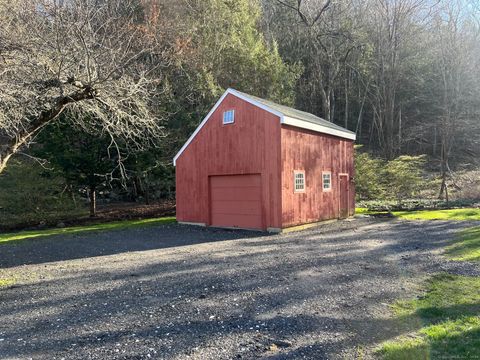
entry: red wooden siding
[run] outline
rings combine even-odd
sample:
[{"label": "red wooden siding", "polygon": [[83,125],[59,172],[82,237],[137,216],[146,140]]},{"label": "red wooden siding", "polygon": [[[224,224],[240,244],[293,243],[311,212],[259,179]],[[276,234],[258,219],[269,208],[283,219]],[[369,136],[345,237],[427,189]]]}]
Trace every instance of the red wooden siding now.
[{"label": "red wooden siding", "polygon": [[[209,190],[209,178],[220,175],[259,174],[261,179],[262,197],[261,205],[263,229],[270,227],[281,228],[281,220],[280,137],[280,121],[278,117],[234,96],[229,94],[220,105],[176,162],[177,219],[181,221],[211,224],[211,210]],[[222,122],[223,111],[235,109],[235,123],[224,126]]]},{"label": "red wooden siding", "polygon": [[215,226],[230,227],[235,227],[251,229],[260,229],[264,228],[263,223],[262,200],[262,186],[260,174],[246,175],[216,176],[210,177],[210,183],[211,225]]},{"label": "red wooden siding", "polygon": [[[281,131],[282,175],[282,228],[295,225],[340,217],[339,174],[348,174],[350,179],[354,176],[353,153],[353,141],[283,125]],[[305,170],[306,189],[304,193],[294,193],[293,175],[295,170]],[[332,190],[323,192],[322,179],[322,174],[325,170],[331,172]],[[353,216],[354,206],[354,188],[351,180],[349,183],[349,213]]]}]

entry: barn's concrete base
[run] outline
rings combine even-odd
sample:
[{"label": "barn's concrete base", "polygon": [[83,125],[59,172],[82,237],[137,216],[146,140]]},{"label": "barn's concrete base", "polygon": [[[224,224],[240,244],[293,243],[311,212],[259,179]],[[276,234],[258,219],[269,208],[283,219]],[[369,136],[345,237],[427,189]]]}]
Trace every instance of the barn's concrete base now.
[{"label": "barn's concrete base", "polygon": [[[283,228],[276,228],[270,227],[266,229],[267,232],[275,234],[282,233],[287,233],[305,230],[311,228],[335,222],[339,220],[350,220],[350,221],[354,219],[354,217],[350,217],[345,219],[334,219],[326,220],[304,224]],[[261,230],[244,228],[232,227],[222,227],[210,226],[204,223],[178,221],[179,224],[205,227],[209,227],[223,229],[237,230],[258,231],[263,231]]]},{"label": "barn's concrete base", "polygon": [[199,226],[206,227],[206,224],[205,223],[201,223],[191,222],[178,221],[178,223],[184,225],[188,225]]},{"label": "barn's concrete base", "polygon": [[305,224],[289,227],[281,229],[280,233],[286,233],[300,231],[308,229],[314,227],[335,222],[339,220],[340,219],[330,219],[332,220],[327,220],[316,222]]}]

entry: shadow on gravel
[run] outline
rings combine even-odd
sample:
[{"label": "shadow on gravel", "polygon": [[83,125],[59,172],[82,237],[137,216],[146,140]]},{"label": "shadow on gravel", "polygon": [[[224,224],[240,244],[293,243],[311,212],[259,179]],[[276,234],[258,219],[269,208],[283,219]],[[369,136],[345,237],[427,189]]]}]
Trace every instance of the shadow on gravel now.
[{"label": "shadow on gravel", "polygon": [[[302,232],[268,236],[258,233],[196,228],[177,225],[28,242],[10,248],[11,254],[5,254],[2,245],[0,259],[3,267],[19,265],[31,261],[37,264],[49,261],[74,259],[128,252],[210,243],[209,247],[197,247],[195,252],[148,252],[134,258],[105,258],[101,265],[92,261],[70,275],[5,290],[0,293],[0,310],[6,315],[4,325],[0,323],[0,353],[13,357],[36,357],[49,360],[55,356],[71,359],[147,358],[153,348],[156,352],[151,358],[182,359],[189,356],[195,359],[223,358],[308,359],[333,358],[359,345],[368,347],[407,331],[402,325],[376,312],[379,306],[384,314],[389,309],[381,303],[390,303],[402,295],[401,280],[405,275],[417,276],[436,267],[424,257],[432,249],[437,249],[449,243],[452,235],[462,225],[430,222],[423,223],[359,221]],[[276,343],[285,345],[272,351],[271,346]]]},{"label": "shadow on gravel", "polygon": [[[292,258],[281,258],[278,263],[261,261],[266,257],[275,257],[277,250],[234,255],[227,261],[221,258],[211,259],[192,258],[187,261],[160,261],[132,269],[97,272],[86,269],[79,275],[6,290],[0,298],[1,309],[19,322],[6,333],[6,341],[0,343],[0,351],[9,356],[29,357],[40,354],[40,359],[49,359],[61,353],[68,359],[92,358],[99,359],[117,357],[116,349],[126,349],[126,354],[119,358],[146,358],[149,348],[155,348],[162,358],[173,359],[194,355],[195,348],[212,347],[217,347],[224,337],[236,337],[238,343],[225,342],[224,346],[232,352],[228,358],[245,358],[298,359],[326,359],[349,347],[356,341],[371,342],[375,339],[387,337],[394,325],[390,320],[370,318],[362,313],[357,319],[351,314],[339,317],[332,313],[331,302],[348,314],[352,309],[363,309],[364,303],[378,300],[373,296],[341,300],[347,291],[355,291],[354,284],[364,273],[347,276],[322,270],[356,261],[356,254],[345,254],[341,263],[329,257],[329,252],[317,249],[315,253],[326,257],[313,257],[306,262],[302,255],[306,249],[297,245],[288,249]],[[318,340],[310,345],[295,347],[294,339],[300,336],[312,336]],[[289,344],[277,355],[269,351],[272,344],[285,342]],[[319,300],[321,305],[311,311],[307,308],[300,313],[296,310]],[[318,275],[302,277],[302,273],[313,269],[321,270]],[[361,329],[357,338],[347,336],[352,328]],[[395,294],[384,291],[381,296],[393,298]],[[377,329],[381,334],[373,335],[369,328]],[[384,279],[392,279],[394,275],[387,272]],[[244,355],[234,347],[247,349]],[[19,303],[18,298],[35,300]]]},{"label": "shadow on gravel", "polygon": [[138,251],[142,251],[186,246],[205,243],[238,239],[255,238],[269,236],[270,234],[252,231],[205,228],[176,224],[110,231],[92,232],[79,234],[57,235],[8,243],[0,245],[0,269],[26,265],[110,255]]}]

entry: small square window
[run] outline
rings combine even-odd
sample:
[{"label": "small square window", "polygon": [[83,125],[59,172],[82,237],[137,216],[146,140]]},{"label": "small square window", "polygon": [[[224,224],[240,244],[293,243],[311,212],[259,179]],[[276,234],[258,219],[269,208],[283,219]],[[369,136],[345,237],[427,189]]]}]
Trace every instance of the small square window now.
[{"label": "small square window", "polygon": [[332,187],[331,177],[331,173],[329,172],[323,172],[322,177],[323,191],[330,191]]},{"label": "small square window", "polygon": [[228,110],[223,113],[223,124],[230,124],[234,123],[234,110]]},{"label": "small square window", "polygon": [[294,171],[294,192],[304,192],[305,190],[305,172],[303,171]]}]

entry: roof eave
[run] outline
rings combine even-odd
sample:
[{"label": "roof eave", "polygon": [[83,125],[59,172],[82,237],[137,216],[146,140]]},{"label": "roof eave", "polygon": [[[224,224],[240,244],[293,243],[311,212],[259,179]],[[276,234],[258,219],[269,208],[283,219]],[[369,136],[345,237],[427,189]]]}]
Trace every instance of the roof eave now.
[{"label": "roof eave", "polygon": [[354,141],[356,140],[356,134],[352,132],[336,129],[306,121],[290,117],[283,116],[281,120],[282,124],[288,125],[313,131],[343,138]]}]

